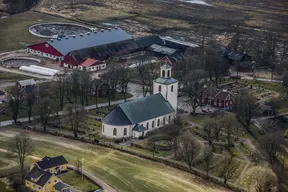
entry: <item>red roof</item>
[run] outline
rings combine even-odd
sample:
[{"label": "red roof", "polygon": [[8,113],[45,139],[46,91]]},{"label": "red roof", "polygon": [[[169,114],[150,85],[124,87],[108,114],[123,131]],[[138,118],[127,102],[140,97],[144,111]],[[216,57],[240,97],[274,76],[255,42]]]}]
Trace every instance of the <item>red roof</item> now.
[{"label": "red roof", "polygon": [[96,60],[89,58],[85,60],[80,66],[84,67],[88,67],[96,65],[102,64],[105,62],[98,60]]}]

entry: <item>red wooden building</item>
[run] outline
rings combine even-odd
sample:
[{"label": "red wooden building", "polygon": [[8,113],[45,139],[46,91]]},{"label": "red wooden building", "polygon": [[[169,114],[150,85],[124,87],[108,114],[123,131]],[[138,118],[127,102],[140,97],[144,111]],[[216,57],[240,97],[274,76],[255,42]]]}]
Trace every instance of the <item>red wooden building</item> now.
[{"label": "red wooden building", "polygon": [[222,108],[230,108],[233,106],[234,100],[234,94],[224,89],[218,89],[214,87],[210,87],[205,89],[202,95],[202,103],[213,107]]}]

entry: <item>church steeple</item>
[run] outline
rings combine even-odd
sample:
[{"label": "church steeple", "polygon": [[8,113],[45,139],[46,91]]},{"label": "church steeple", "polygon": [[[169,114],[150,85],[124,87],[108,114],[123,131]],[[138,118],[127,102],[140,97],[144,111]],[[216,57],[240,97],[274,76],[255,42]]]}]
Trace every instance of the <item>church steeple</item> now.
[{"label": "church steeple", "polygon": [[164,65],[161,66],[160,74],[161,72],[160,76],[163,78],[170,78],[172,74],[171,75],[171,71],[172,67],[170,65],[166,64]]},{"label": "church steeple", "polygon": [[170,76],[172,76],[171,71],[172,71],[172,67],[170,65],[166,64],[165,64],[161,66],[160,71],[160,77],[153,81],[153,94],[156,94],[161,93],[164,98],[169,102],[176,112],[177,110],[177,105],[178,87],[178,81],[175,79]]}]

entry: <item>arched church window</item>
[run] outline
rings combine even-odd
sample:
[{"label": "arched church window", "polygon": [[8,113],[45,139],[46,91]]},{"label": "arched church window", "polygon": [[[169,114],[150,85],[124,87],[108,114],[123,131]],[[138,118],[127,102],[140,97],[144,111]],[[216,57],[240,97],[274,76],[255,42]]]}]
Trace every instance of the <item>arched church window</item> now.
[{"label": "arched church window", "polygon": [[157,122],[157,127],[161,126],[160,125],[160,119],[158,119]]},{"label": "arched church window", "polygon": [[171,92],[175,91],[174,90],[174,86],[172,84],[171,88]]},{"label": "arched church window", "polygon": [[124,128],[124,132],[123,135],[126,136],[127,134],[127,128]]},{"label": "arched church window", "polygon": [[162,77],[165,77],[165,70],[162,70]]},{"label": "arched church window", "polygon": [[146,128],[149,129],[149,122],[146,123]]},{"label": "arched church window", "polygon": [[115,127],[113,130],[113,136],[116,136],[117,134],[117,129]]},{"label": "arched church window", "polygon": [[169,124],[171,121],[171,116],[169,115],[168,120]]},{"label": "arched church window", "polygon": [[158,90],[160,93],[161,91],[161,87],[162,89],[161,85],[159,85]]},{"label": "arched church window", "polygon": [[165,121],[166,121],[165,117],[163,117],[163,125],[165,125]]},{"label": "arched church window", "polygon": [[170,70],[168,70],[167,73],[167,77],[170,77]]},{"label": "arched church window", "polygon": [[155,123],[153,119],[152,124],[152,128],[154,128],[154,125]]},{"label": "arched church window", "polygon": [[102,125],[102,131],[104,134],[104,125]]}]

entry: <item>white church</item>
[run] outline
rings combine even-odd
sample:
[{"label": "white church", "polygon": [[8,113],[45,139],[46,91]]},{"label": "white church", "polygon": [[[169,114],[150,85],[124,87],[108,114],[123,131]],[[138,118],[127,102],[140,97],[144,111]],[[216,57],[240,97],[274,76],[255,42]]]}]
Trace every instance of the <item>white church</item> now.
[{"label": "white church", "polygon": [[148,131],[159,128],[166,124],[168,124],[172,121],[175,116],[177,112],[178,81],[171,77],[171,72],[172,66],[166,64],[161,66],[160,75],[162,76],[153,81],[153,95],[137,99],[121,104],[116,107],[108,114],[103,118],[102,123],[102,136],[109,138],[115,138],[132,137],[137,138],[140,136],[145,136]]}]

